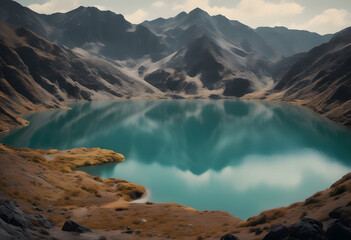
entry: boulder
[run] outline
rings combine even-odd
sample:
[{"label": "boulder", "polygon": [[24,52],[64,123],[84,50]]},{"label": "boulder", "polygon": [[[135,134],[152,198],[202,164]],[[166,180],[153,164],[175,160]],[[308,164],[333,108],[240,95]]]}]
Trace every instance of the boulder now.
[{"label": "boulder", "polygon": [[264,240],[278,240],[285,239],[283,238],[287,235],[288,229],[288,227],[281,225],[283,224],[277,224],[279,225],[275,225],[271,230],[264,238]]},{"label": "boulder", "polygon": [[341,213],[342,207],[338,207],[336,208],[329,213],[329,217],[333,219],[337,219],[341,217]]},{"label": "boulder", "polygon": [[221,237],[221,240],[238,240],[238,238],[233,235],[229,234],[225,234],[225,235]]},{"label": "boulder", "polygon": [[62,229],[62,231],[72,232],[83,233],[87,232],[91,232],[92,231],[88,228],[73,221],[66,221],[63,226]]},{"label": "boulder", "polygon": [[329,240],[350,240],[351,238],[351,228],[350,223],[342,219],[338,219],[331,223],[330,223],[326,232],[328,239]]},{"label": "boulder", "polygon": [[272,229],[264,238],[264,240],[328,240],[325,232],[324,232],[322,223],[316,220],[309,218],[305,217],[293,225],[289,226],[278,225],[272,228]]},{"label": "boulder", "polygon": [[347,207],[338,207],[333,210],[329,213],[329,217],[333,219],[342,219],[346,221],[347,223],[348,219],[351,219],[351,208],[346,206]]}]

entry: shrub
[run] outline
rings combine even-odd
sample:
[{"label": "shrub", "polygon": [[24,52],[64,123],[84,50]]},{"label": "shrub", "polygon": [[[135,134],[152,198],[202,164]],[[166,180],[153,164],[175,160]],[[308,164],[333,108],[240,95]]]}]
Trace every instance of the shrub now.
[{"label": "shrub", "polygon": [[330,192],[329,196],[333,197],[334,196],[339,195],[345,192],[346,190],[346,186],[344,185],[340,185],[342,186],[339,186],[335,188]]}]

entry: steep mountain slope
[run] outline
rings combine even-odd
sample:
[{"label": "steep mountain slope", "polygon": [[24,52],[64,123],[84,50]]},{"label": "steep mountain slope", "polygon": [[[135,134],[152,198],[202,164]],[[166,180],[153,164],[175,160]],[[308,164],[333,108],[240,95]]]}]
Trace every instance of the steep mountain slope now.
[{"label": "steep mountain slope", "polygon": [[5,125],[13,126],[24,125],[25,121],[17,116],[28,111],[49,108],[56,108],[77,100],[93,100],[120,97],[143,96],[148,92],[157,94],[158,90],[147,84],[139,81],[128,76],[117,66],[106,61],[96,58],[86,58],[73,52],[69,49],[60,47],[51,43],[22,27],[11,26],[4,23],[0,23],[0,113],[0,131],[6,130]]},{"label": "steep mountain slope", "polygon": [[331,34],[324,35],[322,36],[316,33],[312,33],[307,31],[297,30],[291,30],[287,28],[283,27],[276,27],[272,28],[268,27],[260,27],[255,30],[265,41],[269,45],[270,45],[275,52],[287,57],[297,53],[305,52],[328,41],[332,38]]},{"label": "steep mountain slope", "polygon": [[[182,12],[173,18],[165,19],[161,18],[151,21],[146,21],[142,24],[149,28],[162,38],[165,43],[176,52],[152,65],[146,64],[141,66],[139,73],[146,81],[165,92],[185,92],[185,94],[201,94],[206,97],[213,95],[217,97],[230,96],[241,97],[248,93],[272,87],[275,80],[279,78],[299,57],[294,56],[280,60],[280,56],[294,54],[298,52],[307,50],[326,40],[327,38],[310,32],[289,30],[280,31],[278,42],[285,38],[299,41],[286,49],[282,48],[290,43],[287,39],[278,45],[264,34],[266,30],[256,31],[237,21],[232,21],[221,15],[213,16],[198,8],[188,13]],[[268,45],[262,36],[270,40]]]},{"label": "steep mountain slope", "polygon": [[146,21],[142,24],[153,30],[156,33],[162,36],[167,44],[174,50],[178,50],[183,47],[196,38],[206,35],[211,38],[220,39],[231,43],[245,49],[246,51],[258,53],[266,57],[274,57],[275,53],[254,30],[236,21],[232,21],[221,15],[215,16],[211,16],[206,12],[198,8],[188,13],[183,12],[177,15],[176,17],[167,19],[157,19],[153,21]]},{"label": "steep mountain slope", "polygon": [[351,34],[351,28],[348,28],[335,35],[329,42],[313,49],[307,53],[290,68],[275,87],[271,96],[287,101],[299,101],[303,104],[311,108],[333,120],[347,126],[351,126]]},{"label": "steep mountain slope", "polygon": [[250,54],[241,49],[239,49],[227,42],[219,42],[205,35],[204,35],[190,42],[184,47],[169,57],[158,62],[146,69],[144,75],[146,81],[164,91],[184,92],[191,95],[198,94],[209,97],[211,94],[240,97],[250,92],[270,86],[274,83],[270,75],[268,61],[255,54]]},{"label": "steep mountain slope", "polygon": [[22,26],[32,31],[45,38],[49,35],[52,31],[51,27],[47,24],[45,20],[43,19],[45,15],[39,14],[33,11],[28,8],[22,6],[16,2],[11,0],[0,0],[0,20],[4,21],[11,24],[16,25]]},{"label": "steep mountain slope", "polygon": [[101,11],[94,7],[81,7],[66,13],[58,13],[50,15],[39,14],[11,0],[0,0],[0,19],[8,23],[23,26],[45,38],[60,45],[65,45],[70,48],[78,47],[89,50],[93,47],[101,52],[101,54],[114,59],[139,58],[149,54],[154,59],[160,59],[164,54],[167,49],[153,33],[143,26],[139,25],[135,26],[125,20],[123,16],[114,13],[110,11]]},{"label": "steep mountain slope", "polygon": [[165,19],[161,18],[151,21],[146,21],[142,24],[153,30],[157,34],[163,37],[165,41],[172,49],[177,50],[183,47],[190,41],[205,34],[210,37],[215,38],[222,39],[240,47],[244,49],[248,52],[255,52],[268,58],[275,58],[281,56],[290,56],[294,54],[307,51],[317,46],[330,40],[331,35],[322,36],[318,34],[306,31],[292,30],[286,28],[280,27],[271,28],[267,27],[258,28],[255,30],[237,21],[230,20],[221,15],[212,16],[198,8],[188,13],[182,12],[173,18]]}]

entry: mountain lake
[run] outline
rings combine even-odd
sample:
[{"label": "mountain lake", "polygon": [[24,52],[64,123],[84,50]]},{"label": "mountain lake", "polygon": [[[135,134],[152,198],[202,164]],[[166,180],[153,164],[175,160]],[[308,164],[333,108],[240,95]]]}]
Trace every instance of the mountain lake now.
[{"label": "mountain lake", "polygon": [[92,102],[69,105],[73,109],[40,112],[25,116],[30,125],[2,136],[0,141],[15,147],[24,147],[44,149],[67,149],[79,147],[97,147],[110,149],[123,154],[126,159],[124,163],[112,163],[96,166],[83,167],[78,170],[105,178],[113,177],[123,179],[145,186],[149,191],[144,200],[162,203],[176,203],[192,207],[198,210],[218,210],[227,211],[243,220],[258,214],[264,210],[288,205],[297,201],[303,201],[318,191],[324,190],[351,170],[351,131],[335,124],[307,109],[286,104],[255,101],[223,100],[124,100],[122,101]]}]

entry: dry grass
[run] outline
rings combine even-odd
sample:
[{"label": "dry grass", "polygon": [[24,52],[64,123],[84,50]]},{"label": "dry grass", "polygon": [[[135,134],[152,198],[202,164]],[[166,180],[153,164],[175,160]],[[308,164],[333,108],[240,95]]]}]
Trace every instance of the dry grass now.
[{"label": "dry grass", "polygon": [[312,197],[306,199],[304,205],[305,206],[315,204],[320,202],[320,200],[312,196]]},{"label": "dry grass", "polygon": [[[112,186],[122,181],[116,179],[104,182],[99,176],[92,176],[79,171],[72,172],[72,169],[83,166],[87,164],[91,165],[109,162],[120,162],[124,160],[123,155],[107,150],[97,148],[91,149],[81,148],[64,151],[52,150],[39,150],[23,148],[19,149],[0,144],[0,154],[4,154],[1,160],[1,168],[8,170],[2,172],[0,180],[0,187],[1,191],[13,198],[24,200],[29,203],[45,204],[49,205],[53,204],[61,207],[70,205],[79,206],[86,206],[111,202],[119,199],[118,194],[126,199],[135,199],[139,194],[143,195],[145,190],[143,187],[124,181],[122,182],[126,187],[120,191]],[[50,155],[49,161],[45,159],[47,155]]]},{"label": "dry grass", "polygon": [[346,182],[346,181],[350,182],[348,181],[351,180],[351,173],[348,173],[339,180],[332,185],[331,188],[334,188]]},{"label": "dry grass", "polygon": [[141,198],[144,195],[146,191],[146,189],[142,186],[133,183],[127,182],[119,182],[116,188],[120,194],[121,192],[123,197],[126,201],[129,201]]},{"label": "dry grass", "polygon": [[275,209],[267,211],[262,212],[261,214],[255,217],[252,217],[247,220],[247,225],[245,226],[255,226],[264,224],[272,221],[279,218],[283,217],[285,215],[285,211],[284,208],[279,208],[281,209]]}]

